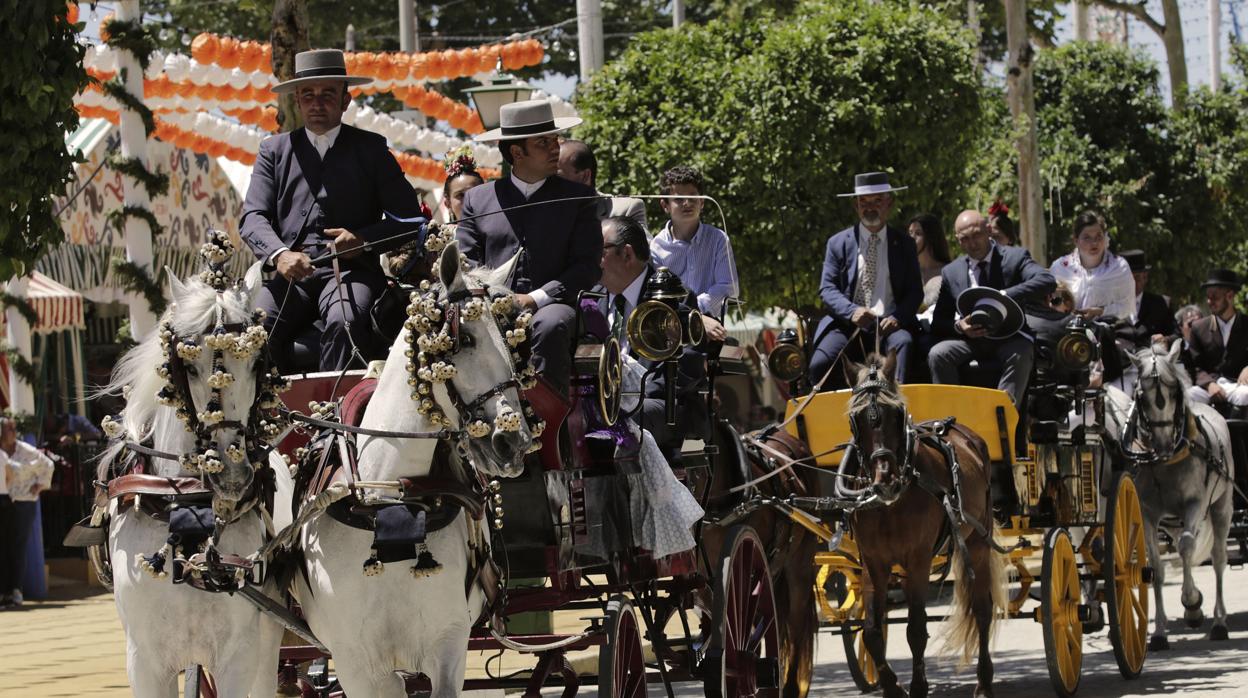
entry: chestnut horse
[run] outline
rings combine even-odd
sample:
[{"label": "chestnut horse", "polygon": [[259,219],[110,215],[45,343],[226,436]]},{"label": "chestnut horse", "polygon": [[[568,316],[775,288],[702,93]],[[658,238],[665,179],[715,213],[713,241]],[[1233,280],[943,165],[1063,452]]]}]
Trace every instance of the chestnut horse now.
[{"label": "chestnut horse", "polygon": [[852,480],[837,482],[837,496],[846,501],[849,522],[866,574],[864,580],[865,618],[863,640],[878,668],[884,696],[906,696],[885,656],[886,599],[892,567],[898,564],[905,572],[902,582],[908,606],[907,639],[914,658],[910,695],[926,696],[928,692],[924,654],[928,640],[926,604],[934,552],[944,536],[954,535],[956,582],[947,646],[960,650],[965,663],[978,647],[977,685],[975,695],[992,696],[993,667],[989,651],[990,631],[997,609],[1004,611],[1006,602],[1002,559],[993,549],[989,459],[986,442],[971,430],[947,421],[914,425],[893,377],[896,357],[892,352],[886,357],[871,355],[865,365],[847,365],[846,372],[854,391],[847,410],[853,435],[841,472]]}]

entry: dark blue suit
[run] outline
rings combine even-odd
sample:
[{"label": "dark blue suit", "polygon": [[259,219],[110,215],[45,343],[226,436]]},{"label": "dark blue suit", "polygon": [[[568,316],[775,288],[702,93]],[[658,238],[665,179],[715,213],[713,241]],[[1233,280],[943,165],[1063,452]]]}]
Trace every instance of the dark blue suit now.
[{"label": "dark blue suit", "polygon": [[[283,246],[315,257],[327,252],[329,239],[320,233],[326,228],[344,228],[370,243],[423,227],[418,196],[405,178],[382,136],[344,124],[323,161],[303,128],[266,139],[261,144],[244,204],[239,233],[259,259],[266,260]],[[366,314],[384,283],[378,255],[386,246],[380,246],[349,260],[339,259],[342,283],[337,283],[331,265],[319,267],[313,275],[293,284],[278,275],[266,284],[258,303],[268,314],[266,325],[271,334],[270,344],[279,362],[288,355],[289,343],[319,317],[325,322],[320,349],[321,370],[340,370],[351,361],[352,339],[367,355],[371,332]]]},{"label": "dark blue suit", "polygon": [[[973,359],[996,359],[1001,369],[997,387],[1009,393],[1015,404],[1020,406],[1029,380],[1034,350],[1026,324],[1020,333],[1006,339],[966,338],[955,329],[956,298],[971,285],[969,256],[962,254],[943,268],[941,289],[933,312],[932,331],[940,340],[927,355],[934,383],[955,384],[960,382],[959,369]],[[979,284],[1000,290],[1024,307],[1030,304],[1042,304],[1055,288],[1055,280],[1048,270],[1036,262],[1025,248],[993,246],[987,259],[987,279]]]},{"label": "dark blue suit", "polygon": [[[855,328],[851,318],[859,306],[853,302],[859,279],[858,259],[859,249],[858,236],[861,223],[856,224],[830,237],[827,243],[821,279],[820,294],[826,314],[816,330],[810,362],[810,380],[815,383],[822,378],[845,348]],[[881,351],[897,350],[897,380],[904,381],[909,346],[918,327],[916,315],[923,293],[916,246],[910,236],[889,225],[884,232],[887,245],[888,279],[895,308],[891,316],[900,323],[900,328],[881,340]],[[860,334],[861,347],[874,348],[874,328],[862,330]]]},{"label": "dark blue suit", "polygon": [[590,290],[601,276],[602,236],[596,200],[575,198],[597,196],[593,188],[552,175],[526,200],[508,176],[467,191],[456,233],[460,249],[474,263],[497,269],[519,253],[509,286],[517,293],[545,292],[552,302],[536,311],[531,325],[534,367],[561,390],[568,388],[576,313],[574,307],[581,292]]}]

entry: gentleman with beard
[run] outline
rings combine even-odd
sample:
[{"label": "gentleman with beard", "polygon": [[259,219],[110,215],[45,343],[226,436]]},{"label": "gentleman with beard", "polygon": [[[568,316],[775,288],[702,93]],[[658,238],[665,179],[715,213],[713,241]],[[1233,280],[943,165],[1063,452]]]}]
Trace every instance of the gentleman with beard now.
[{"label": "gentleman with beard", "polygon": [[1194,402],[1219,405],[1228,403],[1236,407],[1248,407],[1248,325],[1248,318],[1235,308],[1235,298],[1242,285],[1238,274],[1230,270],[1215,268],[1202,286],[1211,315],[1194,322],[1191,327],[1189,348],[1194,385],[1188,389],[1189,398]]},{"label": "gentleman with beard", "polygon": [[917,326],[916,313],[923,296],[916,244],[904,231],[886,225],[895,200],[894,192],[907,189],[890,185],[887,173],[874,172],[855,175],[855,192],[839,196],[853,198],[859,221],[829,238],[827,242],[819,292],[826,312],[815,333],[809,371],[812,384],[819,381],[844,352],[859,360],[878,343],[881,352],[897,352],[896,380],[904,383],[909,349]]}]

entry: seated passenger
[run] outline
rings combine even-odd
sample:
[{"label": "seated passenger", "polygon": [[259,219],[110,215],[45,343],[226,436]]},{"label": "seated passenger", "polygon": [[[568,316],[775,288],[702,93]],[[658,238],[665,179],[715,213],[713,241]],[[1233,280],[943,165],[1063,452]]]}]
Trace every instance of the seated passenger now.
[{"label": "seated passenger", "polygon": [[955,223],[955,236],[964,253],[943,268],[941,289],[932,321],[933,332],[940,340],[929,353],[928,361],[934,383],[960,383],[959,369],[973,359],[996,359],[1002,368],[997,387],[1008,393],[1016,406],[1022,406],[1033,363],[1033,341],[1024,324],[1024,331],[1002,339],[989,338],[987,329],[973,324],[957,313],[956,300],[961,293],[970,288],[984,286],[997,289],[1021,305],[1029,301],[1042,303],[1055,286],[1052,275],[1032,259],[1026,248],[997,246],[989,237],[986,222],[980,213],[968,210],[959,215]]},{"label": "seated passenger", "polygon": [[1136,249],[1122,252],[1121,257],[1127,261],[1134,280],[1137,302],[1136,322],[1132,323],[1122,322],[1115,330],[1120,346],[1131,351],[1148,348],[1154,342],[1172,340],[1176,335],[1174,319],[1167,300],[1164,296],[1147,291],[1150,267],[1144,251]]},{"label": "seated passenger", "polygon": [[919,308],[920,314],[926,313],[930,322],[931,311],[937,299],[941,283],[941,271],[951,260],[947,241],[939,219],[932,214],[926,213],[914,217],[909,222],[907,231],[915,243],[918,254],[920,272],[923,286],[923,300]]},{"label": "seated passenger", "polygon": [[[568,139],[561,141],[558,171],[559,176],[597,189],[597,161],[592,151],[586,143],[577,140]],[[639,198],[606,195],[599,191],[601,198],[597,201],[598,217],[604,219],[613,216],[625,216],[635,219],[644,229],[648,228],[646,217],[645,203]]]},{"label": "seated passenger", "polygon": [[[601,222],[603,245],[601,291],[608,295],[598,307],[607,319],[611,334],[619,340],[624,354],[630,356],[625,325],[629,316],[637,306],[646,283],[655,270],[650,264],[651,252],[646,231],[630,217],[612,217]],[[678,406],[676,425],[667,425],[665,414],[665,376],[658,372],[648,380],[642,407],[634,416],[641,426],[652,433],[660,447],[668,451],[679,448],[686,436],[703,437],[707,426],[706,398],[699,393],[706,388],[706,370],[704,354],[687,347],[678,360],[677,391]],[[727,336],[721,323],[703,314],[703,323],[710,340],[720,342]],[[639,357],[632,357],[649,368],[649,362]],[[685,304],[691,306],[695,301],[691,293]]]},{"label": "seated passenger", "polygon": [[[461,216],[464,197],[468,190],[484,184],[484,179],[478,172],[470,146],[465,145],[446,154],[444,162],[447,177],[443,185],[441,207],[449,224],[455,223]],[[430,278],[434,254],[426,253],[423,240],[415,240],[405,244],[395,253],[388,256],[388,268],[391,276],[405,283],[413,285]]]},{"label": "seated passenger", "polygon": [[1074,294],[1077,313],[1088,319],[1099,318],[1112,324],[1116,321],[1135,322],[1136,312],[1136,296],[1135,283],[1127,261],[1109,251],[1109,238],[1103,218],[1096,211],[1085,211],[1076,218],[1073,228],[1075,250],[1053,262],[1050,269],[1055,280],[1066,284]]},{"label": "seated passenger", "polygon": [[601,275],[601,239],[594,189],[556,176],[559,153],[557,134],[581,123],[576,117],[554,118],[549,101],[533,100],[504,105],[500,112],[500,127],[475,137],[477,141],[498,142],[503,158],[511,167],[511,175],[468,190],[463,200],[462,217],[455,232],[461,251],[471,262],[497,268],[516,258],[510,285],[520,309],[534,312],[530,327],[533,365],[563,395],[569,387],[578,294],[593,287]]},{"label": "seated passenger", "polygon": [[1228,404],[1235,407],[1248,407],[1248,317],[1235,308],[1235,297],[1242,285],[1238,274],[1231,270],[1214,269],[1202,286],[1211,315],[1191,323],[1189,346],[1193,386],[1187,391],[1192,401],[1207,404]]},{"label": "seated passenger", "polygon": [[[904,232],[886,225],[895,200],[894,192],[906,189],[889,184],[887,173],[875,172],[855,175],[855,191],[841,197],[853,197],[855,211],[860,219],[854,225],[831,236],[827,242],[821,277],[820,294],[826,314],[815,331],[809,368],[810,383],[818,384],[844,352],[850,359],[861,360],[875,344],[877,331],[881,353],[896,352],[898,357],[895,377],[898,383],[905,383],[909,349],[918,327],[916,313],[924,296],[915,242]],[[855,333],[858,339],[854,346],[849,346],[850,339]]]},{"label": "seated passenger", "polygon": [[660,181],[660,193],[670,198],[661,199],[662,208],[671,218],[654,238],[652,246],[655,267],[668,267],[697,296],[697,307],[703,313],[719,318],[724,316],[726,299],[738,295],[738,278],[730,240],[725,232],[700,220],[704,202],[702,198],[704,182],[699,172],[691,167],[677,166],[664,172]]}]

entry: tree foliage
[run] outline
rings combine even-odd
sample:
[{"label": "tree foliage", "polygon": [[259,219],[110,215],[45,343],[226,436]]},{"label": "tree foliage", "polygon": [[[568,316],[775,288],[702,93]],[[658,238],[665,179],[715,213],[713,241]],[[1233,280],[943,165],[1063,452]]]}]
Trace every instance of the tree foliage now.
[{"label": "tree foliage", "polygon": [[[863,0],[828,5],[808,3],[783,20],[767,14],[749,21],[728,19],[637,36],[628,50],[584,86],[578,104],[587,124],[576,133],[593,147],[600,163],[599,186],[609,191],[654,193],[662,170],[681,163],[697,166],[708,180],[708,194],[721,201],[745,296],[752,306],[817,304],[818,276],[826,238],[852,221],[851,206],[835,194],[851,189],[854,173],[888,168],[910,190],[901,195],[894,218],[926,210],[949,216],[962,201],[967,161],[977,139],[980,91],[968,34],[938,13],[893,3],[875,5]],[[708,205],[703,219],[721,225],[717,210]]]},{"label": "tree foliage", "polygon": [[65,148],[65,134],[77,128],[78,118],[72,102],[74,96],[88,81],[81,64],[84,49],[75,42],[75,26],[68,24],[65,0],[0,0],[0,44],[6,45],[4,67],[0,77],[0,133],[9,134],[0,155],[0,245],[0,281],[23,272],[26,265],[38,257],[46,246],[63,240],[63,232],[54,215],[52,196],[61,193],[72,179],[74,158]]}]

